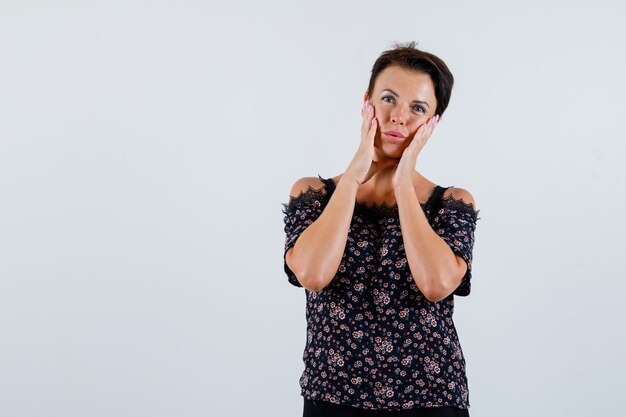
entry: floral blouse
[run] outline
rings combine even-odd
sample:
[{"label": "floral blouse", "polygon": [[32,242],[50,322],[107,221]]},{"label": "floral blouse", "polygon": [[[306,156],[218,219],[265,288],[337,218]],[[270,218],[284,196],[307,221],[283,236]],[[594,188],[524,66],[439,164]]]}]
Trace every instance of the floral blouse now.
[{"label": "floral blouse", "polygon": [[[469,408],[469,395],[465,370],[465,360],[453,321],[454,295],[467,296],[470,292],[470,285],[474,234],[478,213],[473,206],[451,196],[441,199],[446,188],[437,185],[426,203],[420,204],[433,229],[469,266],[460,286],[444,300],[431,303],[418,289],[411,274],[403,246],[397,203],[367,206],[365,202],[356,202],[347,239],[346,248],[336,275],[327,286],[318,292],[306,290],[307,337],[303,358],[305,369],[299,381],[302,396],[307,399],[324,401],[372,410],[398,410],[419,407],[450,407]],[[325,179],[318,175],[325,185],[319,189],[309,188],[283,204],[285,240],[285,256],[301,234],[323,211],[335,188],[333,178]],[[302,287],[285,261],[284,269],[291,284]]]}]

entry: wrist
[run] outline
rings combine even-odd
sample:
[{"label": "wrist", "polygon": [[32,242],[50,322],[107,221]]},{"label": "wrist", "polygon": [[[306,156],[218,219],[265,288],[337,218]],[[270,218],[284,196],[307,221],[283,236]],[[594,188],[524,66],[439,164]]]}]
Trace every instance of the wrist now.
[{"label": "wrist", "polygon": [[345,188],[346,187],[350,188],[354,188],[356,191],[361,184],[354,177],[348,174],[344,173],[341,177],[337,184],[337,187]]},{"label": "wrist", "polygon": [[395,186],[394,188],[394,192],[396,195],[399,194],[403,193],[407,191],[412,192],[414,191],[414,186],[412,182],[404,182],[406,183],[401,183]]}]

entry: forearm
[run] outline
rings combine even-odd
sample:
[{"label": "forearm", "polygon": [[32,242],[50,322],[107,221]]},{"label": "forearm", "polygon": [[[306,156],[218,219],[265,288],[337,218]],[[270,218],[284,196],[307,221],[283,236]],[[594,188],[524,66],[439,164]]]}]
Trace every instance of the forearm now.
[{"label": "forearm", "polygon": [[422,209],[412,186],[404,186],[395,190],[404,247],[409,267],[412,275],[418,288],[429,300],[434,301],[446,296],[454,290],[455,277],[458,273],[459,266],[456,256],[449,246],[432,228]]},{"label": "forearm", "polygon": [[336,274],[344,254],[348,235],[355,204],[358,183],[347,176],[342,174],[341,179],[323,211],[317,219],[302,232],[293,248],[293,252],[290,261],[290,267],[304,287],[319,291],[329,284]]}]

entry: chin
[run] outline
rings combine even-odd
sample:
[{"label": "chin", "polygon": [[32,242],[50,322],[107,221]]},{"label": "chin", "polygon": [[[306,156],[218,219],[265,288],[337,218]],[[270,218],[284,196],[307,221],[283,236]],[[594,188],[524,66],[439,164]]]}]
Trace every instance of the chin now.
[{"label": "chin", "polygon": [[399,145],[388,144],[385,146],[377,147],[380,154],[385,157],[393,159],[400,159],[406,147]]},{"label": "chin", "polygon": [[378,137],[374,145],[376,151],[382,156],[386,158],[397,159],[401,158],[403,152],[406,147],[402,145],[393,144],[384,142]]}]

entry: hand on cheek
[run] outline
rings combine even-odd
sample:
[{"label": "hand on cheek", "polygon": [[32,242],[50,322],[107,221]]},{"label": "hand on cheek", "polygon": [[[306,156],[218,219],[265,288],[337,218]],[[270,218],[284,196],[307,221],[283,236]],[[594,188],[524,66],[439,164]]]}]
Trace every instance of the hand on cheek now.
[{"label": "hand on cheek", "polygon": [[435,122],[436,122],[436,115],[433,115],[426,120],[424,122],[425,125],[428,126]]}]

